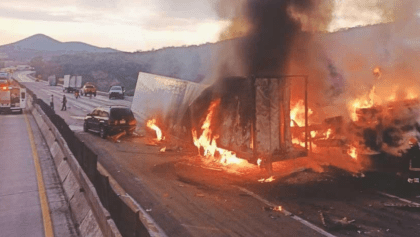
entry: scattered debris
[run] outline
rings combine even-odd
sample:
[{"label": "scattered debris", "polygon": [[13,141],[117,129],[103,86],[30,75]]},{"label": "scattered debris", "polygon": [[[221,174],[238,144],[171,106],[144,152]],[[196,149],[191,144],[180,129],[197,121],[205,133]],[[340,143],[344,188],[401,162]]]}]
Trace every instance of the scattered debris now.
[{"label": "scattered debris", "polygon": [[116,143],[122,142],[118,139],[124,135],[126,135],[126,131],[123,131],[119,133],[112,136],[109,136],[110,139]]},{"label": "scattered debris", "polygon": [[163,153],[166,151],[166,147],[164,147],[160,149],[160,152]]},{"label": "scattered debris", "polygon": [[150,141],[145,144],[148,146],[157,146],[158,144],[157,143],[153,141]]},{"label": "scattered debris", "polygon": [[258,182],[264,183],[267,182],[265,183],[270,182],[271,182],[275,180],[274,176],[272,176],[266,179],[264,178],[258,180]]},{"label": "scattered debris", "polygon": [[337,220],[334,220],[325,215],[323,212],[320,212],[320,216],[323,226],[328,230],[347,229],[353,229],[357,228],[353,223],[356,221],[354,220],[348,220],[347,217]]},{"label": "scattered debris", "polygon": [[205,197],[205,195],[201,193],[196,193],[195,196],[198,197]]},{"label": "scattered debris", "polygon": [[274,211],[278,211],[281,212],[282,210],[282,206],[277,206],[273,208]]},{"label": "scattered debris", "polygon": [[262,208],[264,209],[262,210],[267,211],[276,211],[281,212],[282,210],[282,206],[276,206],[274,207],[270,206],[266,206]]},{"label": "scattered debris", "polygon": [[142,134],[139,134],[135,132],[133,132],[132,136],[137,137],[143,137],[146,135]]},{"label": "scattered debris", "polygon": [[146,209],[146,212],[151,212],[152,211],[151,207],[150,209]]},{"label": "scattered debris", "polygon": [[169,193],[165,193],[164,192],[163,197],[169,197]]},{"label": "scattered debris", "polygon": [[365,178],[365,174],[363,173],[359,173],[351,175],[356,178]]}]

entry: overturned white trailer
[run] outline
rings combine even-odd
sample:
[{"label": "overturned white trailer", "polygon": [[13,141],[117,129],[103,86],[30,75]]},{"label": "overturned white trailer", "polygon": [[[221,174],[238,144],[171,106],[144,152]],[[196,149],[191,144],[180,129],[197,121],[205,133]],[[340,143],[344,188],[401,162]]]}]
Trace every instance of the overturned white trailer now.
[{"label": "overturned white trailer", "polygon": [[140,72],[138,78],[131,108],[133,112],[140,116],[141,121],[151,118],[161,118],[165,120],[165,124],[172,126],[179,121],[189,106],[200,94],[200,93],[209,86],[179,79],[161,76],[159,75]]}]

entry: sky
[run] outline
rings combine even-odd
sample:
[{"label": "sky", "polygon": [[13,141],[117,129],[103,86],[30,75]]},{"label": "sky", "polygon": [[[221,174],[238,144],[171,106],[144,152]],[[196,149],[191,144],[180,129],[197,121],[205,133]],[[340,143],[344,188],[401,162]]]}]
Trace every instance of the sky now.
[{"label": "sky", "polygon": [[[0,45],[12,43],[35,34],[44,34],[62,42],[79,41],[101,47],[108,47],[128,52],[153,50],[164,47],[203,44],[209,42],[217,42],[221,33],[230,23],[229,19],[221,19],[217,13],[215,5],[219,0],[70,0],[0,0]],[[333,21],[330,25],[330,31],[344,28],[367,24],[373,24],[381,21],[381,16],[368,10],[362,11],[351,6],[352,1],[334,0],[335,4]]]}]

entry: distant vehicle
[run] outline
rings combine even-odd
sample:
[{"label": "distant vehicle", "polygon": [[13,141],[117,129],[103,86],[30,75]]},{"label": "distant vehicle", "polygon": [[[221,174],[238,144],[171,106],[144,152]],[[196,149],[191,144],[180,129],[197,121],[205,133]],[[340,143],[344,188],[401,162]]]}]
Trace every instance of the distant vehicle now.
[{"label": "distant vehicle", "polygon": [[49,86],[56,86],[57,84],[57,79],[55,75],[52,75],[48,77],[48,82]]},{"label": "distant vehicle", "polygon": [[70,77],[70,75],[65,75],[64,77],[63,88],[63,92],[71,93],[74,92],[82,87],[82,77],[80,76],[74,76]]},{"label": "distant vehicle", "polygon": [[130,108],[123,106],[111,106],[107,107],[100,107],[96,108],[90,113],[85,117],[83,127],[85,132],[91,131],[95,132],[99,134],[101,138],[105,138],[109,135],[124,131],[129,135],[132,135],[136,127],[137,122]]},{"label": "distant vehicle", "polygon": [[38,75],[35,80],[35,82],[40,82],[42,79],[42,75]]},{"label": "distant vehicle", "polygon": [[87,82],[82,88],[81,90],[81,94],[82,96],[93,95],[96,97],[96,93],[97,91],[96,87],[91,83]]},{"label": "distant vehicle", "polygon": [[7,72],[0,72],[0,79],[10,79],[10,74]]},{"label": "distant vehicle", "polygon": [[124,87],[120,86],[112,86],[109,91],[109,99],[113,98],[117,98],[124,99],[124,94],[125,92]]}]

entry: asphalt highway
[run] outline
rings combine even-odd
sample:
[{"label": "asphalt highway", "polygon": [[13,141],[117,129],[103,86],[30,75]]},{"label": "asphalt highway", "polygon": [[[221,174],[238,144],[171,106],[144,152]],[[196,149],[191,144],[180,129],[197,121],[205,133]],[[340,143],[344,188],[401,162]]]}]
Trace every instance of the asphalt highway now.
[{"label": "asphalt highway", "polygon": [[33,237],[50,236],[61,236],[65,237],[78,236],[76,228],[71,217],[71,214],[61,186],[57,173],[54,167],[52,158],[40,132],[34,120],[30,114],[0,114],[0,236],[14,237],[29,236]]},{"label": "asphalt highway", "polygon": [[[420,203],[418,187],[410,186],[396,176],[372,173],[360,176],[332,167],[324,167],[323,171],[299,167],[299,161],[293,161],[299,171],[278,176],[274,181],[260,183],[259,179],[267,175],[264,170],[258,171],[258,167],[254,167],[254,175],[247,175],[220,167],[208,165],[187,142],[163,153],[159,149],[172,144],[161,143],[156,146],[150,144],[151,135],[142,123],[138,124],[145,136],[123,137],[117,142],[102,139],[96,134],[82,132],[83,117],[96,106],[111,104],[121,104],[130,106],[131,101],[121,100],[110,100],[104,96],[76,99],[71,94],[67,94],[70,108],[66,111],[59,111],[59,103],[55,102],[55,109],[87,145],[98,154],[99,161],[126,191],[131,196],[143,207],[168,236],[362,236],[420,236]],[[35,82],[28,77],[23,72],[16,77],[47,102],[51,94],[60,99],[64,93],[60,87],[50,87],[44,82]],[[274,208],[281,206],[281,211]]]}]

